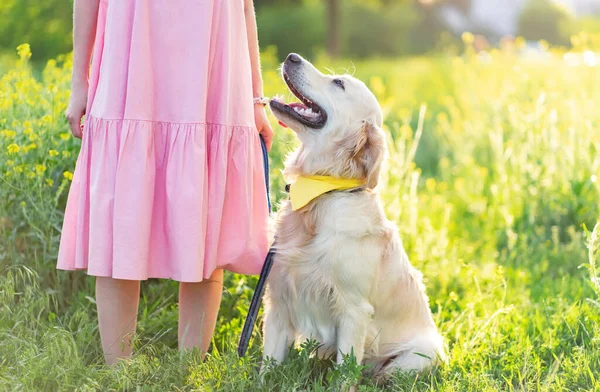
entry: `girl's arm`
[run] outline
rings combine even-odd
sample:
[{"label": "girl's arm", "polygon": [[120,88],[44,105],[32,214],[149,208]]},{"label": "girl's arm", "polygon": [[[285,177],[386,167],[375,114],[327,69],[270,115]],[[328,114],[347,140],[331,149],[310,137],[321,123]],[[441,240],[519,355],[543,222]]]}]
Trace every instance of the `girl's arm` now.
[{"label": "girl's arm", "polygon": [[72,133],[75,137],[80,138],[82,133],[81,126],[81,119],[85,113],[87,102],[89,67],[96,33],[96,29],[99,5],[99,0],[74,0],[74,7],[73,30],[73,46],[74,50],[73,59],[72,81],[70,101],[66,113],[66,117],[69,123]]},{"label": "girl's arm", "polygon": [[[260,65],[260,55],[258,41],[257,28],[253,0],[244,0],[244,6],[248,41],[252,72],[252,79],[253,93],[254,97],[261,97],[263,94],[263,86]],[[270,150],[273,140],[273,131],[267,118],[264,107],[260,104],[255,104],[254,109],[256,126],[260,134],[263,138],[267,146],[267,149]]]}]

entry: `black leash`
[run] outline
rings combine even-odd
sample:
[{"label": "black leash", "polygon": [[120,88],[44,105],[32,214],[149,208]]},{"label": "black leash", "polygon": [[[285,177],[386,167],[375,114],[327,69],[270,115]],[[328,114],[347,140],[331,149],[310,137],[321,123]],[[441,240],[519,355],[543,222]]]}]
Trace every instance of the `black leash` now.
[{"label": "black leash", "polygon": [[[241,335],[238,347],[238,354],[241,358],[245,356],[257,317],[268,276],[271,270],[275,253],[274,243],[267,255],[263,265],[257,285],[255,289]],[[263,157],[265,176],[267,196],[269,211],[271,211],[271,206],[269,192],[269,166],[268,155],[265,143],[261,135],[260,139]]]},{"label": "black leash", "polygon": [[242,332],[238,347],[238,354],[240,357],[244,357],[249,345],[249,341],[251,337],[258,313],[266,284],[267,278],[271,270],[275,253],[274,246],[269,250],[261,271],[260,277],[254,292]]}]

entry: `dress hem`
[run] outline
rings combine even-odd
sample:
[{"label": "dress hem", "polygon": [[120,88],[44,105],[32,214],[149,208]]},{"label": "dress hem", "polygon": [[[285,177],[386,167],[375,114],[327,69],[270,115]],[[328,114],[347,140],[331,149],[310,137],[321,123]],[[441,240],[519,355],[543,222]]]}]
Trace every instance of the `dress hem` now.
[{"label": "dress hem", "polygon": [[93,115],[89,115],[86,119],[104,121],[116,122],[120,121],[127,122],[138,122],[154,124],[169,125],[181,125],[204,126],[216,126],[234,128],[251,128],[256,129],[256,126],[254,124],[250,125],[246,124],[228,124],[219,122],[209,121],[173,121],[151,120],[146,119],[126,118],[107,118],[100,116]]},{"label": "dress hem", "polygon": [[170,277],[150,275],[142,278],[132,278],[128,276],[127,277],[120,275],[109,274],[97,272],[91,272],[86,268],[77,268],[57,267],[56,269],[67,273],[72,272],[80,272],[85,273],[86,276],[95,277],[111,278],[117,280],[140,281],[146,281],[150,279],[158,279],[175,281],[179,283],[201,283],[209,280],[211,275],[217,270],[220,269],[229,273],[233,273],[248,276],[256,276],[260,274],[260,272],[252,273],[237,272],[223,267],[213,269],[208,277],[204,277],[200,280],[194,279],[187,279],[182,276],[178,277],[168,276]]}]

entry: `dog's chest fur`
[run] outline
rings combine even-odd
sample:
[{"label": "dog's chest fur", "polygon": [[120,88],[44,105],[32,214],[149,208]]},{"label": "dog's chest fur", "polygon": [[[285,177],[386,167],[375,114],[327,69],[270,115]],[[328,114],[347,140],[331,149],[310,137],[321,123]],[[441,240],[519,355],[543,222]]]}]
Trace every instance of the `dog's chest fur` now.
[{"label": "dog's chest fur", "polygon": [[[372,313],[369,299],[378,270],[377,266],[382,257],[381,238],[386,236],[386,226],[381,223],[382,213],[377,205],[365,210],[365,204],[375,199],[370,195],[333,195],[324,196],[310,207],[299,212],[292,212],[288,205],[280,212],[277,230],[277,253],[269,281],[267,298],[274,306],[287,308],[285,312],[298,340],[313,338],[328,346],[335,346],[336,328],[340,315],[357,307]],[[341,211],[364,211],[359,214],[348,214]],[[362,209],[354,209],[352,204],[361,203]]]}]

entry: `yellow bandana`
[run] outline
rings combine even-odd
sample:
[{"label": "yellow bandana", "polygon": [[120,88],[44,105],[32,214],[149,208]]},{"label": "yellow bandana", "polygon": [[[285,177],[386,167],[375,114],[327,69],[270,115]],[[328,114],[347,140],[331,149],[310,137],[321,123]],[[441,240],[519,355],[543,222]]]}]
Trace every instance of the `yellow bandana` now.
[{"label": "yellow bandana", "polygon": [[299,176],[296,180],[290,187],[290,199],[292,206],[292,210],[295,211],[305,206],[314,199],[323,194],[335,190],[345,190],[362,186],[365,182],[359,179],[344,179],[327,176]]}]

